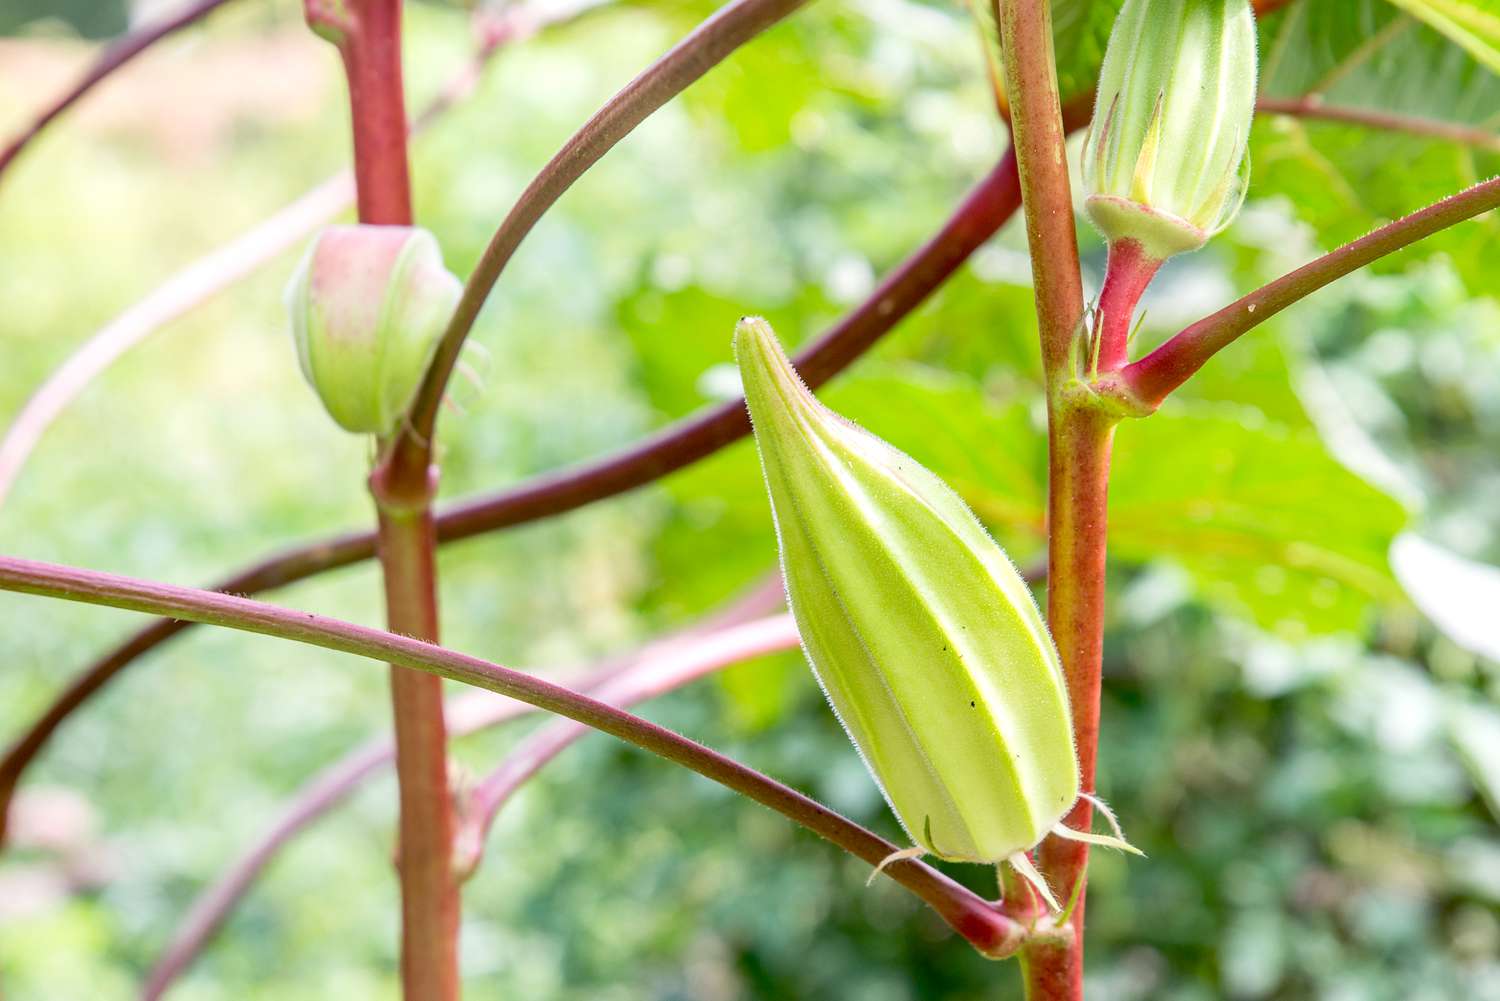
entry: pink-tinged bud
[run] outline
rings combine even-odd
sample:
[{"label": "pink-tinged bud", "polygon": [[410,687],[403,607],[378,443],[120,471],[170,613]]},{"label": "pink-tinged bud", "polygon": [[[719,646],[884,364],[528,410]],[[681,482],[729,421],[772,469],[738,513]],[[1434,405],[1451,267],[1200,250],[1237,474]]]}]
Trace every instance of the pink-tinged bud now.
[{"label": "pink-tinged bud", "polygon": [[444,267],[438,243],[428,231],[411,226],[344,225],[327,227],[315,239],[288,286],[285,297],[301,369],[336,423],[354,433],[387,434],[397,427],[412,400],[462,293],[462,282]]}]

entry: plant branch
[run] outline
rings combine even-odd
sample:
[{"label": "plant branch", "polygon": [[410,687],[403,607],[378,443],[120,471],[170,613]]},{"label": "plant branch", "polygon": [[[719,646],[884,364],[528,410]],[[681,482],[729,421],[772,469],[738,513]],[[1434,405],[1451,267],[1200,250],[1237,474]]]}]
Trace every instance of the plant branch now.
[{"label": "plant branch", "polygon": [[[561,513],[629,491],[689,465],[746,436],[750,428],[742,398],[685,419],[637,444],[571,469],[543,475],[504,491],[455,505],[436,517],[438,542],[452,542]],[[1014,157],[1008,154],[965,198],[939,231],[884,279],[873,294],[796,357],[799,372],[814,389],[847,367],[948,279],[967,258],[1006,222],[1020,205]],[[20,778],[61,724],[130,663],[190,625],[164,619],[147,626],[83,670],[8,750],[0,764],[0,842],[10,801]],[[216,584],[215,590],[240,594],[256,594],[372,558],[375,534],[366,532],[331,537],[278,553]]]},{"label": "plant branch", "polygon": [[1321,288],[1363,266],[1402,249],[1422,239],[1500,205],[1500,177],[1476,185],[1382,227],[1271,282],[1213,314],[1183,329],[1147,356],[1125,367],[1119,374],[1134,395],[1146,406],[1157,406],[1213,356],[1244,333]]},{"label": "plant branch", "polygon": [[[14,558],[0,557],[0,589],[181,619],[275,637],[417,670],[501,694],[588,725],[696,772],[778,812],[873,865],[897,850],[896,846],[790,788],[700,744],[620,709],[545,680],[412,638],[235,596]],[[990,903],[918,860],[905,860],[890,865],[884,872],[923,900],[982,953],[997,957],[1014,953],[1028,932]]]},{"label": "plant branch", "polygon": [[25,148],[51,124],[91,90],[156,42],[200,20],[228,0],[197,0],[177,12],[119,37],[107,45],[81,77],[72,86],[43,109],[0,152],[0,176],[4,173]]},{"label": "plant branch", "polygon": [[1315,95],[1308,95],[1298,98],[1258,98],[1257,112],[1348,124],[1379,130],[1402,132],[1417,136],[1469,146],[1493,153],[1500,153],[1500,135],[1491,130],[1432,119],[1421,116],[1356,107],[1328,104]]},{"label": "plant branch", "polygon": [[[448,773],[448,740],[441,678],[392,663],[389,673],[399,800],[399,831],[395,856],[401,891],[401,980],[406,1001],[456,1001],[460,993],[459,956],[460,889],[452,867],[453,832],[456,821]],[[408,134],[402,67],[401,0],[303,0],[310,27],[336,43],[345,68],[351,113],[358,217],[361,224],[407,226],[413,223],[407,144]],[[377,511],[377,551],[382,568],[388,629],[397,634],[436,643],[439,637],[435,533],[431,505],[437,470],[422,468],[418,486],[389,484],[378,468],[369,480]]]},{"label": "plant branch", "polygon": [[804,5],[808,0],[732,0],[622,89],[573,136],[525,189],[497,230],[467,282],[461,298],[411,408],[408,430],[397,438],[385,464],[394,483],[413,482],[429,467],[436,416],[460,351],[494,285],[517,248],[536,223],[573,183],[639,124],[742,45]]},{"label": "plant branch", "polygon": [[[784,613],[715,632],[675,646],[653,659],[600,685],[589,694],[612,705],[629,706],[676,689],[725,666],[768,653],[797,648],[800,640],[792,615]],[[500,809],[523,785],[566,748],[591,731],[589,727],[571,720],[558,720],[527,737],[465,797],[455,838],[455,864],[461,873],[471,873],[479,864],[488,834]]]},{"label": "plant branch", "polygon": [[[1001,0],[1001,34],[1031,258],[1042,354],[1048,390],[1049,518],[1048,623],[1059,652],[1067,684],[1082,790],[1093,791],[1097,733],[1104,588],[1105,520],[1112,418],[1092,406],[1075,404],[1067,389],[1077,375],[1073,368],[1075,342],[1082,332],[1084,303],[1065,145],[1065,126],[1057,88],[1049,0]],[[1064,853],[1050,836],[1037,851],[1038,862],[1060,897],[1077,899],[1070,916],[1071,936],[1061,941],[1034,940],[1025,947],[1022,967],[1028,1001],[1082,1001],[1084,880],[1088,846],[1072,841]],[[1064,822],[1079,830],[1088,830],[1089,802],[1081,798]]]},{"label": "plant branch", "polygon": [[1049,383],[1063,371],[1083,314],[1083,292],[1065,146],[1066,136],[1058,94],[1050,18],[1050,4],[1044,0],[1000,0],[1000,27],[1012,121],[1012,139],[1017,157],[1044,358]]},{"label": "plant branch", "polygon": [[[211,883],[200,892],[149,974],[142,995],[144,1001],[155,1001],[188,969],[270,861],[295,836],[342,803],[364,781],[389,764],[394,756],[394,743],[386,735],[363,744],[310,779],[281,810],[266,830]],[[569,687],[586,692],[639,669],[651,673],[655,660],[674,656],[676,651],[711,631],[729,629],[774,610],[782,603],[783,585],[778,573],[724,610],[674,635],[653,642],[633,653],[611,658],[583,672]],[[444,710],[453,736],[460,737],[487,729],[536,710],[528,704],[487,692],[470,691],[450,699]],[[528,670],[527,674],[546,675],[546,670]]]},{"label": "plant branch", "polygon": [[[145,1001],[156,999],[191,964],[268,863],[294,836],[341,803],[356,787],[394,758],[394,745],[388,736],[367,743],[319,773],[285,806],[270,827],[208,887],[201,892],[148,977]],[[656,660],[673,656],[705,634],[737,626],[777,608],[785,591],[778,573],[721,612],[668,638],[657,640],[632,653],[607,660],[586,671],[572,687],[586,692],[641,668],[650,673]],[[454,736],[468,735],[536,710],[531,705],[487,692],[471,691],[450,700],[445,711]],[[548,672],[532,670],[526,673],[536,675]]]}]

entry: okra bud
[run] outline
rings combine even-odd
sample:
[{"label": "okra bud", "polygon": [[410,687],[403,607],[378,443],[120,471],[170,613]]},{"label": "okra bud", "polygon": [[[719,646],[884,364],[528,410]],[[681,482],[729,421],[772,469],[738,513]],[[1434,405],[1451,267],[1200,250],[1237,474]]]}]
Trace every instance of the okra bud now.
[{"label": "okra bud", "polygon": [[934,854],[946,859],[982,863],[1009,861],[1030,878],[1036,875],[1024,853],[1055,830],[1081,793],[1063,670],[1044,620],[1024,580],[955,491],[914,460],[825,407],[803,385],[764,319],[746,318],[738,325],[735,347],[776,525],[788,598],[812,669],[835,712],[915,847],[898,855]]},{"label": "okra bud", "polygon": [[1255,26],[1249,0],[1126,0],[1112,30],[1100,76],[1093,118],[1081,160],[1086,214],[1109,242],[1134,239],[1155,260],[1198,248],[1232,221],[1242,203],[1248,180],[1248,135],[1254,111],[1257,72]]},{"label": "okra bud", "polygon": [[419,386],[463,289],[458,278],[445,269],[437,242],[430,232],[416,227],[365,225],[328,226],[316,237],[287,288],[285,297],[301,371],[335,421],[350,432],[384,434],[396,429]]}]

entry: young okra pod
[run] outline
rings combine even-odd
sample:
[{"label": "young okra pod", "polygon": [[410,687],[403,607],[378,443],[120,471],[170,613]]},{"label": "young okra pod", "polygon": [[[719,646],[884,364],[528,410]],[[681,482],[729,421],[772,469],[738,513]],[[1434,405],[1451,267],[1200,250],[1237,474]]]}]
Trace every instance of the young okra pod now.
[{"label": "young okra pod", "polygon": [[[915,847],[907,852],[977,863],[1010,862],[1030,879],[1036,875],[1025,853],[1051,832],[1067,832],[1059,823],[1080,796],[1080,779],[1062,667],[1046,625],[1024,580],[955,491],[913,459],[826,408],[805,388],[765,320],[746,318],[738,325],[735,348],[773,510],[788,598],[811,666],[832,707]],[[1052,903],[1044,881],[1033,880]]]}]

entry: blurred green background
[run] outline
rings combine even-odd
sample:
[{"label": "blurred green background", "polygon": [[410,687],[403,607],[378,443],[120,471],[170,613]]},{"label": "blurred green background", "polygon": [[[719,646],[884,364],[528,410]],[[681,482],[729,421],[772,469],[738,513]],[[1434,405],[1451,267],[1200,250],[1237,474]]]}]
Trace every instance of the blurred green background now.
[{"label": "blurred green background", "polygon": [[[1095,853],[1089,907],[1089,996],[1104,999],[1500,999],[1500,570],[1465,581],[1416,559],[1398,581],[1387,554],[1399,533],[1411,531],[1467,560],[1500,564],[1500,307],[1485,297],[1500,225],[1486,217],[1290,310],[1217,359],[1156,417],[1120,429],[1113,496],[1110,613],[1100,785],[1148,860]],[[813,337],[931,232],[1004,147],[977,37],[957,4],[857,0],[812,6],[737,54],[609,154],[534,231],[495,291],[443,427],[444,498],[459,498],[597,455],[735,390],[728,340],[739,314],[764,312],[789,343]],[[757,806],[600,736],[574,746],[506,809],[464,897],[467,997],[482,999],[964,999],[1020,997],[1013,965],[984,962],[893,884]],[[0,859],[0,987],[8,999],[129,998],[197,892],[319,767],[387,725],[383,672],[335,654],[203,629],[161,648],[67,725],[31,776],[26,804],[43,833]],[[0,183],[0,421],[99,326],[170,275],[344,165],[349,150],[336,54],[306,33],[293,0],[240,0],[144,57],[40,141]],[[291,253],[126,355],[50,430],[0,511],[0,551],[194,585],[295,540],[372,523],[363,481],[369,446],[336,432],[300,380],[280,308]],[[446,642],[497,661],[559,672],[635,645],[735,597],[774,566],[774,542],[752,449],[744,443],[658,485],[563,517],[445,548],[441,563]],[[828,393],[831,402],[951,479],[1022,565],[1040,556],[1044,473],[1037,355],[1023,234],[1011,225]],[[476,93],[413,146],[417,212],[465,274],[517,192],[590,111],[712,9],[701,1],[611,5],[500,53]],[[1494,153],[1278,117],[1257,125],[1250,204],[1230,233],[1166,270],[1147,301],[1144,344],[1377,222],[1496,171]],[[391,780],[383,776],[284,851],[171,997],[181,999],[396,997]],[[1304,93],[1494,127],[1497,79],[1447,40],[1377,0],[1318,0],[1267,20],[1262,73],[1268,93]],[[646,714],[740,757],[900,841],[900,833],[796,655],[746,664],[645,707]],[[140,623],[127,614],[6,595],[1,601],[0,739],[8,740],[80,666]],[[0,134],[7,134],[84,65],[98,9],[71,24],[5,0],[0,56]],[[409,4],[408,80],[415,107],[460,68],[473,45],[466,10]],[[378,576],[362,565],[276,593],[274,600],[378,624]],[[1057,3],[1064,88],[1089,79],[1112,14],[1109,3]],[[482,775],[533,722],[459,741],[462,768]],[[1088,281],[1098,285],[1103,248],[1082,230]],[[990,893],[992,872],[956,865],[952,875]],[[1355,58],[1359,41],[1384,32],[1390,44]]]}]

